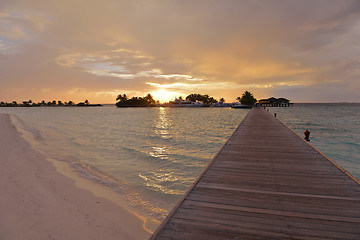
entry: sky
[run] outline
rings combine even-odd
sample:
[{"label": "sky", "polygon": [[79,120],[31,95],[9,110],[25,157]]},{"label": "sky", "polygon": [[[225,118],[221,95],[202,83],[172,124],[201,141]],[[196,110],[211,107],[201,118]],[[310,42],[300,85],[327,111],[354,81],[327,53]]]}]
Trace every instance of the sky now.
[{"label": "sky", "polygon": [[192,93],[208,94],[218,99],[225,98],[226,102],[232,102],[246,90],[252,92],[256,98],[285,97],[294,102],[360,102],[360,1],[356,0],[220,0],[12,0],[0,0],[0,101],[21,101],[30,99],[34,101],[70,100],[77,102],[87,99],[92,103],[115,103],[116,96],[124,93],[130,96],[144,96],[149,93],[162,102],[181,96],[185,97]]}]

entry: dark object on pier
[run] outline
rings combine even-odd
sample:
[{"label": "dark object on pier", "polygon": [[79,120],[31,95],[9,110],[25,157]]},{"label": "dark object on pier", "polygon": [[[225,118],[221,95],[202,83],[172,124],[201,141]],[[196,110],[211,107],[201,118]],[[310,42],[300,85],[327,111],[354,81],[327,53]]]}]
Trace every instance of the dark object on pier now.
[{"label": "dark object on pier", "polygon": [[276,98],[272,97],[268,99],[263,99],[259,100],[259,104],[264,107],[288,107],[294,104],[289,102],[291,101],[285,98]]},{"label": "dark object on pier", "polygon": [[275,119],[277,116],[277,114],[275,112],[274,115]]},{"label": "dark object on pier", "polygon": [[305,130],[304,133],[305,138],[304,136],[304,138],[306,141],[310,141],[309,137],[310,135],[310,131],[309,130]]}]

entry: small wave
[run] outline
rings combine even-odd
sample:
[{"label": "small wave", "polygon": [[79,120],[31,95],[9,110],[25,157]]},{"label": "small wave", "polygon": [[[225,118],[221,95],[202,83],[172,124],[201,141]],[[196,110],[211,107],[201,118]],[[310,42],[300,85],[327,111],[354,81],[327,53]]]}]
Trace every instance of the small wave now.
[{"label": "small wave", "polygon": [[28,136],[27,132],[28,133],[30,134],[32,139],[27,139],[30,140],[34,140],[39,141],[39,142],[44,140],[39,130],[36,129],[27,125],[21,118],[16,115],[12,115],[11,113],[11,120],[19,132],[26,136]]},{"label": "small wave", "polygon": [[118,193],[128,202],[130,206],[141,210],[145,212],[150,216],[158,220],[163,220],[168,213],[168,211],[158,207],[154,205],[148,201],[144,200],[140,194],[138,193],[127,184],[126,183],[111,177],[107,175],[93,167],[87,164],[77,161],[79,162],[74,162],[70,164],[80,176],[90,180],[94,182],[99,183],[111,188],[114,191]]},{"label": "small wave", "polygon": [[176,173],[173,171],[166,169],[162,169],[160,170],[155,170],[153,171],[149,170],[140,174],[139,173],[139,177],[143,179],[146,185],[150,190],[167,194],[174,195],[183,195],[186,190],[188,186],[192,183],[193,179],[191,178],[187,178],[182,174]]}]

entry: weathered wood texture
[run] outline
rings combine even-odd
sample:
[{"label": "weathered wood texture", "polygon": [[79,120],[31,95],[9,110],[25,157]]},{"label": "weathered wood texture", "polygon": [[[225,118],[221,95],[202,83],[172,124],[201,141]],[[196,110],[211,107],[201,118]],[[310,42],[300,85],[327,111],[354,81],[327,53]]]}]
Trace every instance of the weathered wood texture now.
[{"label": "weathered wood texture", "polygon": [[172,239],[202,239],[206,240],[217,239],[290,239],[315,240],[334,239],[343,240],[347,239],[360,240],[360,185],[292,131],[267,112],[260,108],[253,108],[247,116],[190,190],[185,194],[184,198],[174,209],[155,232],[151,239],[165,240]]}]

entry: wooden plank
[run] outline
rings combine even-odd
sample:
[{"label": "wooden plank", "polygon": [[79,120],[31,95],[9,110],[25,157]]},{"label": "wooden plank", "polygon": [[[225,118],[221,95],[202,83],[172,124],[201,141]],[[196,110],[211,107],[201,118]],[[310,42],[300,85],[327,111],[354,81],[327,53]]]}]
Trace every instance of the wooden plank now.
[{"label": "wooden plank", "polygon": [[[352,217],[356,218],[358,216],[359,206],[358,208],[359,203],[345,205],[338,202],[336,206],[329,205],[334,202],[325,200],[316,202],[312,201],[302,202],[291,202],[292,198],[275,198],[268,201],[257,201],[242,199],[239,201],[234,200],[234,196],[229,196],[221,197],[217,196],[202,194],[197,194],[193,193],[186,199],[201,203],[204,198],[207,198],[205,203],[218,204],[229,205],[234,207],[234,209],[241,209],[241,207],[254,208],[268,209],[280,211],[293,212],[298,212],[306,214],[310,214],[316,212],[321,215],[342,216]],[[281,205],[277,204],[281,201]],[[354,208],[350,209],[352,205]]]},{"label": "wooden plank", "polygon": [[274,224],[281,225],[285,222],[287,225],[302,224],[306,224],[307,228],[318,228],[318,226],[323,225],[331,228],[338,227],[340,226],[339,231],[348,232],[358,233],[359,231],[358,224],[356,223],[350,224],[342,222],[337,221],[333,221],[314,219],[310,219],[298,218],[282,216],[266,214],[259,213],[241,212],[223,209],[215,208],[207,206],[196,206],[188,204],[178,209],[177,213],[188,210],[196,213],[196,211],[203,211],[209,213],[217,214],[218,217],[225,216],[232,216],[236,217],[240,220],[244,220],[244,221],[270,225]]},{"label": "wooden plank", "polygon": [[246,189],[239,187],[235,187],[217,184],[209,184],[200,182],[197,184],[197,188],[203,188],[219,190],[225,190],[234,191],[242,193],[253,193],[266,194],[270,194],[278,196],[288,196],[286,197],[293,196],[291,197],[311,198],[312,202],[314,199],[312,198],[318,198],[322,200],[326,199],[341,200],[352,201],[356,201],[358,205],[359,209],[360,207],[360,198],[354,197],[345,197],[330,195],[308,194],[302,194],[289,192],[271,191],[252,189]]},{"label": "wooden plank", "polygon": [[189,220],[205,223],[209,225],[218,224],[225,225],[234,228],[243,228],[270,232],[283,233],[293,236],[300,235],[306,236],[308,235],[326,238],[334,238],[343,239],[354,238],[359,232],[357,227],[342,229],[342,231],[335,230],[336,224],[327,225],[319,224],[304,224],[304,222],[291,222],[291,229],[288,227],[290,223],[283,220],[273,221],[275,220],[261,221],[249,221],[249,217],[244,218],[240,215],[218,214],[220,213],[214,214],[211,212],[206,212],[192,209],[190,210],[180,209],[173,218],[182,219],[186,222]]},{"label": "wooden plank", "polygon": [[245,239],[249,240],[270,239],[312,239],[316,240],[335,239],[341,239],[360,240],[360,186],[357,180],[352,177],[298,136],[294,132],[261,108],[253,108],[233,134],[179,203],[154,233],[151,239],[210,239]]},{"label": "wooden plank", "polygon": [[276,215],[280,216],[295,217],[311,219],[327,220],[332,221],[339,221],[352,223],[356,223],[360,224],[360,217],[344,216],[337,216],[329,215],[314,213],[300,212],[288,211],[273,209],[269,209],[258,207],[245,207],[228,204],[218,203],[204,202],[188,200],[186,201],[191,201],[193,205],[197,206],[205,206],[212,207],[220,209],[237,211],[242,212],[260,213]]}]

